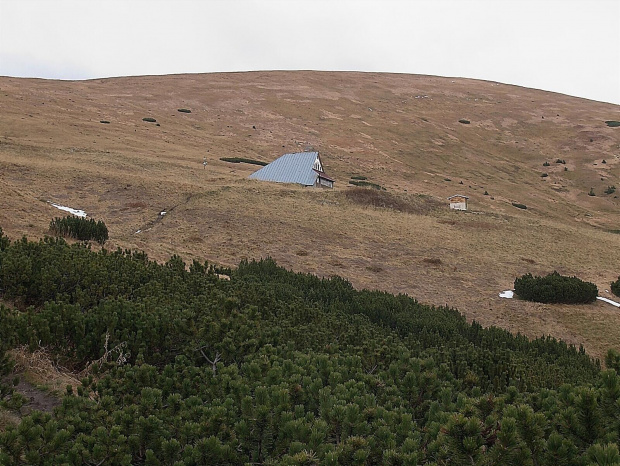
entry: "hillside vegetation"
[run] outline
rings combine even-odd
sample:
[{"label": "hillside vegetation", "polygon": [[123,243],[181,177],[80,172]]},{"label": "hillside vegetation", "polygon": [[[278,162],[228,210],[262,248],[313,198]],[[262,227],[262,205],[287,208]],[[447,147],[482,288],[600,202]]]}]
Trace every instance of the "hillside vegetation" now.
[{"label": "hillside vegetation", "polygon": [[[77,390],[68,386],[61,405],[51,413],[33,412],[0,433],[0,464],[267,464],[298,465],[321,464],[613,464],[619,460],[620,354],[610,351],[605,372],[582,351],[551,338],[529,340],[497,328],[484,329],[476,323],[469,324],[455,309],[426,307],[407,296],[374,291],[357,291],[343,278],[326,279],[287,271],[270,260],[242,262],[226,280],[219,279],[213,266],[195,261],[188,267],[175,255],[162,265],[149,260],[143,252],[93,250],[82,244],[69,245],[62,239],[8,241],[0,232],[0,288],[5,305],[0,305],[0,368],[5,373],[12,371],[6,352],[20,345],[47,349],[60,363],[83,375]],[[2,406],[17,411],[27,400],[4,385]]]},{"label": "hillside vegetation", "polygon": [[[151,258],[166,262],[172,255],[231,266],[269,256],[288,269],[324,276],[340,275],[357,287],[411,295],[421,302],[437,306],[450,305],[485,327],[493,325],[534,338],[549,334],[584,348],[591,355],[603,359],[609,347],[620,349],[620,314],[611,306],[600,302],[570,307],[501,299],[497,296],[523,274],[544,275],[554,271],[595,283],[603,296],[617,278],[620,259],[620,206],[617,192],[611,190],[620,177],[620,129],[605,122],[620,120],[619,106],[498,83],[464,79],[374,73],[264,72],[115,78],[73,82],[0,77],[0,196],[4,199],[0,223],[11,239],[43,237],[58,212],[49,202],[86,211],[90,218],[104,221],[109,229],[108,247],[146,251]],[[227,162],[222,159],[268,163],[284,153],[308,149],[319,150],[327,174],[337,180],[334,191],[319,191],[259,182],[246,179],[259,165]],[[447,196],[468,195],[469,212],[448,212]],[[360,193],[349,181],[370,183],[373,194]]]}]

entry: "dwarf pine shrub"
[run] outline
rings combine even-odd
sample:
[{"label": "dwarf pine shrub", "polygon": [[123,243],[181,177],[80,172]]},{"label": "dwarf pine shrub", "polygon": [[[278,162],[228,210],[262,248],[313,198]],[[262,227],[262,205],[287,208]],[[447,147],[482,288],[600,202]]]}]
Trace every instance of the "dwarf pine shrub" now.
[{"label": "dwarf pine shrub", "polygon": [[529,273],[517,278],[514,283],[515,293],[521,298],[530,301],[545,303],[564,303],[568,304],[583,303],[589,303],[595,301],[598,294],[598,288],[592,283],[583,281],[576,277],[561,276],[556,270],[545,277],[533,276]]},{"label": "dwarf pine shrub", "polygon": [[103,245],[108,238],[108,231],[107,227],[103,221],[96,221],[93,219],[88,219],[72,216],[68,216],[61,218],[56,218],[50,222],[50,231],[57,236],[69,237],[83,241],[94,240]]},{"label": "dwarf pine shrub", "polygon": [[244,163],[265,166],[269,164],[265,162],[252,159],[239,157],[221,157],[220,160],[231,163]]}]

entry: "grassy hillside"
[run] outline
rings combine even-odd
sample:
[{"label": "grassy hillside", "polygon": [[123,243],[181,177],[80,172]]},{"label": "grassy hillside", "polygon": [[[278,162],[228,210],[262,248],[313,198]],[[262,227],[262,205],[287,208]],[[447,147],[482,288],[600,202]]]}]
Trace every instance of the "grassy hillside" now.
[{"label": "grassy hillside", "polygon": [[[283,266],[324,276],[342,275],[355,286],[408,294],[428,304],[453,306],[485,326],[496,325],[534,337],[550,334],[584,346],[589,353],[600,358],[620,341],[620,316],[616,309],[603,303],[580,306],[543,305],[500,299],[497,293],[511,287],[515,277],[530,272],[539,276],[555,270],[593,282],[604,292],[619,275],[619,242],[620,207],[616,194],[604,192],[620,180],[620,130],[604,123],[620,119],[618,106],[491,82],[422,76],[361,73],[270,72],[121,78],[75,82],[0,78],[0,195],[4,200],[0,223],[10,238],[41,237],[58,212],[48,201],[79,209],[108,224],[111,247],[144,249],[154,259],[165,260],[172,254],[234,266],[245,258],[273,257]],[[258,166],[223,162],[221,157],[240,157],[269,162],[283,153],[309,148],[320,151],[327,173],[338,181],[334,191],[315,191],[246,180]],[[348,183],[353,175],[384,187],[387,199],[376,199],[352,190]],[[470,196],[470,212],[448,212],[446,198],[457,193]],[[515,208],[512,203],[527,205],[527,210]]]}]

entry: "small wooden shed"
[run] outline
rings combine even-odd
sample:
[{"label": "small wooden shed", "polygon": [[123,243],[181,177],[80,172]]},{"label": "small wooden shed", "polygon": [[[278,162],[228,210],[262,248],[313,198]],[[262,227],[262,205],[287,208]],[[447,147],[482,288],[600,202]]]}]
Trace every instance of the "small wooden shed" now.
[{"label": "small wooden shed", "polygon": [[467,210],[467,200],[470,199],[466,196],[457,194],[457,195],[450,196],[448,199],[450,202],[450,209],[457,210],[463,210],[463,211]]}]

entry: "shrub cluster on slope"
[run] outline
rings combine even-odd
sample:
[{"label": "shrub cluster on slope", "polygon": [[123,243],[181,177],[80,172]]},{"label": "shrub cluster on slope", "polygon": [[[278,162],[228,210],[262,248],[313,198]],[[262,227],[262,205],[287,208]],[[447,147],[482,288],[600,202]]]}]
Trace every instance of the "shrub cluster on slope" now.
[{"label": "shrub cluster on slope", "polygon": [[619,276],[617,281],[611,283],[611,290],[615,295],[620,297],[620,278]]},{"label": "shrub cluster on slope", "polygon": [[247,158],[239,157],[221,157],[220,160],[225,161],[231,163],[244,163],[257,165],[261,166],[265,166],[269,164],[266,162],[261,161]]},{"label": "shrub cluster on slope", "polygon": [[529,273],[516,279],[514,283],[514,288],[517,295],[521,298],[526,300],[544,303],[564,303],[568,304],[583,303],[589,303],[595,301],[598,294],[598,288],[592,283],[583,281],[576,277],[572,277],[562,276],[556,271],[544,277],[534,276]]},{"label": "shrub cluster on slope", "polygon": [[[76,370],[91,368],[76,392],[69,388],[55,413],[25,415],[19,426],[0,433],[0,464],[261,464],[298,465],[321,464],[584,464],[617,458],[620,433],[620,354],[610,352],[605,373],[584,352],[548,337],[532,341],[496,328],[470,324],[455,309],[426,307],[407,296],[356,290],[342,278],[325,279],[286,271],[270,260],[242,262],[228,280],[219,280],[212,266],[194,261],[188,268],[176,255],[163,265],[150,261],[144,253],[117,250],[93,252],[82,244],[69,245],[61,239],[10,242],[0,234],[0,295],[5,302],[16,302],[18,310],[0,306],[0,367],[10,369],[5,351],[18,345],[44,346]],[[5,387],[3,405],[17,407],[24,401]],[[104,343],[118,350],[113,359],[105,358]]]},{"label": "shrub cluster on slope", "polygon": [[65,216],[67,217],[53,219],[50,223],[49,228],[53,234],[65,237],[69,237],[83,241],[94,240],[101,244],[105,243],[109,237],[107,227],[103,221],[97,221],[74,216]]}]

